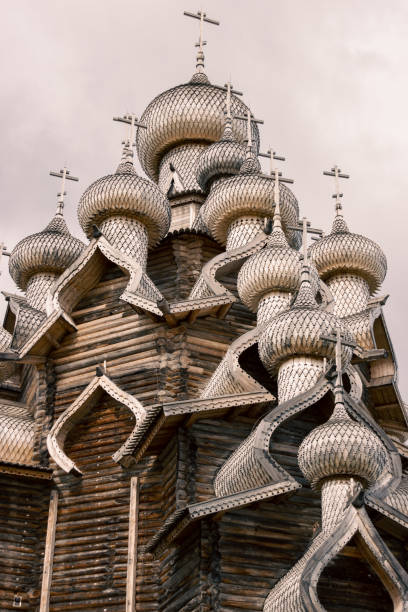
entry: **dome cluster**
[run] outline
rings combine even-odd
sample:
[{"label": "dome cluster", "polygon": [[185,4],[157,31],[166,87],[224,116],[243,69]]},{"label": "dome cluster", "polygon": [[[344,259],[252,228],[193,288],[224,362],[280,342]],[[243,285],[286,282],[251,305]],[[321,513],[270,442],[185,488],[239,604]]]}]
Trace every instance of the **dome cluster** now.
[{"label": "dome cluster", "polygon": [[[148,129],[139,129],[137,135],[137,150],[142,167],[149,177],[154,180],[158,179],[161,158],[170,149],[191,142],[205,142],[210,144],[219,141],[223,133],[224,127],[225,90],[210,84],[207,77],[202,73],[197,73],[189,82],[172,88],[158,95],[148,106],[142,115],[141,121]],[[245,123],[240,120],[234,119],[232,123],[232,135],[237,142],[242,144],[246,137]],[[232,94],[231,99],[231,115],[244,115],[248,110],[246,105],[237,97]],[[252,137],[257,152],[259,147],[259,132],[255,123],[252,128]]]}]

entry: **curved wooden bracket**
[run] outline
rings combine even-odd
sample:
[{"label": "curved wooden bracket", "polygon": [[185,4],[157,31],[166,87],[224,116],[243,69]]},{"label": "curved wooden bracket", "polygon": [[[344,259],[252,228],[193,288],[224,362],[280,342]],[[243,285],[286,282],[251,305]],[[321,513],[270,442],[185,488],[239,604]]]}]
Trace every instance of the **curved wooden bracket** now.
[{"label": "curved wooden bracket", "polygon": [[369,518],[364,507],[356,508],[350,505],[341,523],[337,528],[323,539],[321,545],[314,549],[312,554],[306,562],[300,576],[300,588],[301,598],[304,610],[324,611],[318,599],[317,590],[318,581],[324,569],[328,564],[344,547],[355,534],[358,538],[358,546],[362,553],[378,576],[392,598],[395,611],[404,611],[408,609],[408,575],[383,541]]},{"label": "curved wooden bracket", "polygon": [[[72,405],[63,412],[54,424],[47,438],[47,444],[48,450],[55,463],[66,472],[80,476],[82,473],[76,465],[66,454],[64,450],[64,443],[69,433],[75,425],[79,423],[100,400],[104,393],[130,409],[136,420],[136,424],[128,439],[132,436],[140,420],[146,416],[146,410],[137,399],[121,390],[107,375],[101,376],[95,376],[92,380]],[[120,462],[125,452],[126,445],[128,440],[116,451],[112,457],[115,462]]]}]

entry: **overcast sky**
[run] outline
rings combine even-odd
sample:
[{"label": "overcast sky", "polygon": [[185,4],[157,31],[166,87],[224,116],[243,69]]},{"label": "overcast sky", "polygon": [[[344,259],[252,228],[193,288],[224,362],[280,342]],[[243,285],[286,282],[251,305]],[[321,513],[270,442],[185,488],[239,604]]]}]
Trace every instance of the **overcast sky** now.
[{"label": "overcast sky", "polygon": [[[285,174],[295,180],[294,189],[303,214],[327,232],[333,219],[332,183],[321,172],[336,163],[352,176],[343,186],[345,214],[351,230],[364,234],[378,242],[387,254],[389,271],[381,292],[391,294],[385,312],[400,367],[400,388],[404,398],[408,399],[407,259],[408,129],[408,2],[404,0],[207,0],[203,9],[222,25],[206,27],[206,72],[213,83],[223,84],[231,77],[234,86],[242,90],[255,115],[266,122],[261,128],[262,149],[271,145],[287,158]],[[112,121],[112,116],[126,112],[141,113],[154,96],[172,86],[187,81],[194,71],[198,22],[182,15],[183,10],[196,12],[201,6],[188,0],[15,0],[2,3],[2,33],[0,44],[2,94],[1,99],[0,192],[2,216],[0,239],[11,249],[20,238],[42,229],[54,213],[58,181],[48,176],[49,170],[59,170],[65,163],[81,182],[68,184],[66,217],[74,234],[83,238],[76,217],[76,205],[83,190],[95,179],[116,169],[125,127]],[[7,260],[3,257],[0,282],[2,289],[15,290],[7,270]]]}]

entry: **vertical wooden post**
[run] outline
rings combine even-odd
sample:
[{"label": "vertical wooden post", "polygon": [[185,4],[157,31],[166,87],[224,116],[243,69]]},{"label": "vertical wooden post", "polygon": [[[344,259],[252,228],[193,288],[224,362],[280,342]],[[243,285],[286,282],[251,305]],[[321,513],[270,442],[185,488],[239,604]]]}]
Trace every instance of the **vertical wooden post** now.
[{"label": "vertical wooden post", "polygon": [[126,601],[126,612],[135,612],[136,578],[137,554],[138,526],[139,500],[139,477],[132,477],[131,480],[130,494],[129,517],[128,553],[127,572]]},{"label": "vertical wooden post", "polygon": [[54,489],[51,491],[49,509],[45,547],[42,582],[40,606],[39,612],[49,612],[49,604],[54,554],[56,529],[58,506],[58,491]]}]

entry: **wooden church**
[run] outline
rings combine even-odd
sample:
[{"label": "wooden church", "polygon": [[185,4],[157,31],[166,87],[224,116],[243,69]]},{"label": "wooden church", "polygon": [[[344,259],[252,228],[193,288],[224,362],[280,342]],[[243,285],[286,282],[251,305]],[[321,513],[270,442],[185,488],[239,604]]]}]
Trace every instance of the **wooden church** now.
[{"label": "wooden church", "polygon": [[[387,299],[380,290],[388,265],[379,245],[347,226],[338,182],[347,176],[336,166],[327,172],[335,181],[335,211],[332,228],[325,235],[300,215],[298,201],[277,164],[281,158],[270,151],[270,174],[261,171],[259,124],[232,85],[213,85],[205,73],[201,33],[195,73],[189,81],[156,96],[139,118],[125,115],[128,133],[117,170],[89,185],[78,203],[78,217],[86,238],[82,242],[71,235],[63,217],[64,189],[72,175],[64,168],[57,212],[46,228],[23,239],[9,253],[9,271],[20,293],[5,293],[7,308],[0,337],[0,611],[19,609],[35,612],[196,612],[407,611],[408,439],[406,411],[398,392],[396,360],[382,311]],[[133,141],[146,178],[136,174],[133,162]],[[215,22],[199,11],[200,33],[204,22]]]}]

